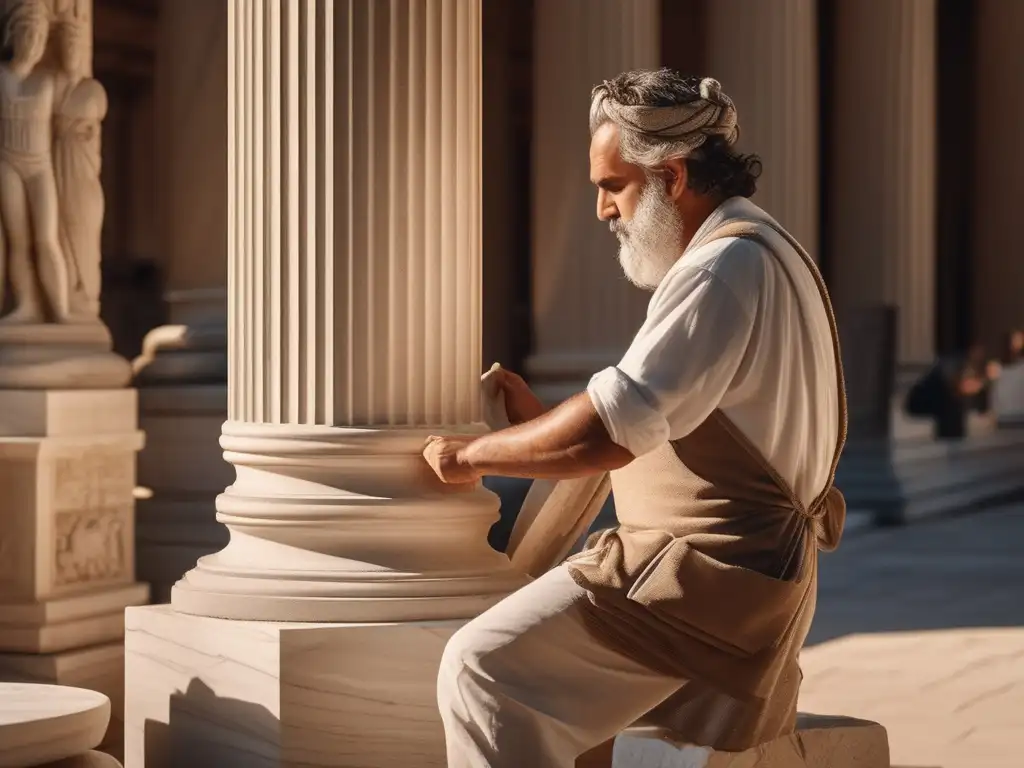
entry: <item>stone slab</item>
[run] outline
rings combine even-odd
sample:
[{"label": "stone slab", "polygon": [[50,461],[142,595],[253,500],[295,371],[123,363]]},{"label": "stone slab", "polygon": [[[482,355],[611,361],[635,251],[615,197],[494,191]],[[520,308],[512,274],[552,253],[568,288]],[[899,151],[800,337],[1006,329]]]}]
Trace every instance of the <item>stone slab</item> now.
[{"label": "stone slab", "polygon": [[126,689],[125,764],[128,768],[170,768],[199,761],[222,768],[283,768],[287,766],[346,766],[350,768],[445,768],[443,731],[436,706],[436,673],[444,645],[462,622],[433,622],[398,624],[309,624],[221,620],[176,613],[167,605],[127,609],[125,651]]},{"label": "stone slab", "polygon": [[0,388],[7,389],[55,390],[116,389],[126,386],[131,379],[132,369],[127,360],[112,351],[112,338],[106,327],[100,321],[82,323],[0,324]]},{"label": "stone slab", "polygon": [[122,754],[124,733],[124,644],[120,641],[65,652],[49,654],[30,654],[0,653],[0,681],[53,684],[91,690],[105,695],[110,701],[110,720],[99,747],[115,756]]},{"label": "stone slab", "polygon": [[656,728],[641,727],[629,729],[615,739],[612,768],[890,768],[886,729],[877,723],[847,717],[804,714],[799,717],[796,732],[740,753],[727,753],[680,743],[674,740],[672,734]]},{"label": "stone slab", "polygon": [[50,653],[89,646],[120,639],[123,635],[124,609],[129,606],[146,604],[149,597],[149,586],[143,583],[134,583],[85,594],[21,604],[0,604],[0,651],[31,653]]},{"label": "stone slab", "polygon": [[60,686],[25,683],[0,683],[0,768],[21,768],[38,765],[83,754],[99,744],[106,730],[110,716],[110,701],[105,695],[89,690]]},{"label": "stone slab", "polygon": [[55,437],[131,433],[137,428],[137,392],[133,389],[109,390],[0,390],[0,436],[15,437]]}]

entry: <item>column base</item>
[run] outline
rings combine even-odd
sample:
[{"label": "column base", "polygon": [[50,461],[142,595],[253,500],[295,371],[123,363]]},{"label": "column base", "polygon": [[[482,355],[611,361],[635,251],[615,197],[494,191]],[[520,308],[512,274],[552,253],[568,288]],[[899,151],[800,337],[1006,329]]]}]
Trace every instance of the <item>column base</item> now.
[{"label": "column base", "polygon": [[290,768],[345,765],[351,768],[444,768],[446,763],[442,728],[436,705],[435,680],[444,644],[462,622],[391,624],[308,624],[220,620],[177,613],[168,606],[147,606],[126,611],[126,768],[171,768],[192,763],[228,768]]},{"label": "column base", "polygon": [[180,612],[226,619],[301,622],[376,622],[453,620],[474,617],[525,583],[526,577],[512,569],[507,557],[487,546],[487,532],[498,518],[498,498],[480,485],[469,490],[442,485],[424,461],[421,452],[429,431],[409,429],[365,429],[227,422],[220,441],[238,479],[217,500],[217,519],[228,527],[231,538],[224,550],[203,558],[171,590],[172,605]]},{"label": "column base", "polygon": [[82,649],[48,654],[32,654],[0,653],[0,680],[7,682],[25,682],[63,685],[92,690],[105,694],[111,701],[110,721],[105,735],[98,748],[120,760],[123,753],[124,727],[124,704],[125,656],[123,642],[119,640]]}]

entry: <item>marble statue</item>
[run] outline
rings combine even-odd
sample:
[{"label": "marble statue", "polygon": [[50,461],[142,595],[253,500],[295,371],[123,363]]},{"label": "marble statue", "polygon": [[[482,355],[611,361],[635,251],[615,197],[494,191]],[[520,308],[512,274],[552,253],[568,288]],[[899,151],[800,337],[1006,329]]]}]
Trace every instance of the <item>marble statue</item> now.
[{"label": "marble statue", "polygon": [[69,271],[59,240],[59,206],[52,151],[56,75],[42,64],[51,30],[50,9],[43,0],[21,0],[11,8],[5,20],[3,35],[9,59],[0,64],[0,216],[4,237],[4,279],[9,281],[14,307],[0,322],[37,323],[45,319],[61,322],[70,318]]},{"label": "marble statue", "polygon": [[[97,321],[99,311],[101,240],[104,200],[100,177],[101,155],[101,124],[108,110],[105,89],[91,75],[89,2],[63,2],[56,6],[46,0],[15,0],[4,21],[6,60],[0,66],[0,272],[0,324],[63,323]],[[4,296],[4,285],[10,288],[10,298]]]},{"label": "marble statue", "polygon": [[108,109],[107,94],[92,74],[92,0],[0,0],[0,30],[3,46],[0,56],[0,389],[97,389],[122,387],[131,380],[131,365],[113,351],[111,334],[100,318],[101,234],[105,201],[101,184],[101,126]]},{"label": "marble statue", "polygon": [[60,214],[60,245],[68,265],[71,318],[98,318],[101,281],[101,234],[104,211],[104,196],[100,179],[101,161],[101,124],[107,112],[107,95],[102,85],[89,74],[89,26],[85,19],[76,17],[61,24],[59,39],[60,65],[54,125],[53,159]]}]

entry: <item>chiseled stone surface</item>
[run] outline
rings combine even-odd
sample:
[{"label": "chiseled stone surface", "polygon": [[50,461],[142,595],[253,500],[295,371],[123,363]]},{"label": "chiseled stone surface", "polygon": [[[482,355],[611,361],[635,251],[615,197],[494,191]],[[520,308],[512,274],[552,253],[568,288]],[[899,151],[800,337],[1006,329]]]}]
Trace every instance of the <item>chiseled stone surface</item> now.
[{"label": "chiseled stone surface", "polygon": [[93,691],[62,686],[13,683],[0,683],[0,768],[21,768],[38,765],[83,754],[99,744],[105,733],[110,715],[110,701],[105,695]]},{"label": "chiseled stone surface", "polygon": [[615,743],[613,768],[890,768],[886,730],[879,724],[851,718],[810,715],[801,715],[796,733],[739,753],[726,753],[672,742],[671,736],[651,727],[631,729],[618,737]]},{"label": "chiseled stone surface", "polygon": [[287,766],[346,766],[350,768],[445,768],[443,732],[436,706],[436,674],[444,644],[461,622],[382,624],[308,624],[222,620],[177,613],[168,606],[131,607],[126,613],[126,692],[125,765],[129,768],[168,768],[197,763],[222,768],[283,768]]}]

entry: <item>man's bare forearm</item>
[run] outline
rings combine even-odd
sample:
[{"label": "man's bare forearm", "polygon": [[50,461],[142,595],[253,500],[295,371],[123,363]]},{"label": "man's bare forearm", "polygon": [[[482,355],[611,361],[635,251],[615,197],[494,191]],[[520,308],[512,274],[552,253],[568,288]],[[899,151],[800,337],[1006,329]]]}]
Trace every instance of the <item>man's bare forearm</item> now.
[{"label": "man's bare forearm", "polygon": [[479,438],[462,449],[459,459],[482,475],[557,479],[581,477],[619,468],[634,460],[629,451],[613,442],[588,395],[584,392],[531,421]]}]

